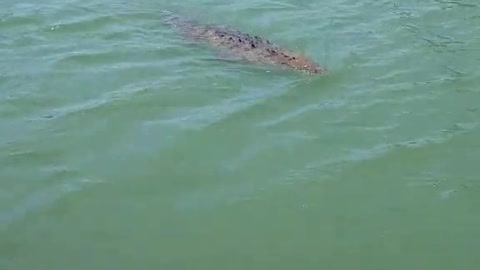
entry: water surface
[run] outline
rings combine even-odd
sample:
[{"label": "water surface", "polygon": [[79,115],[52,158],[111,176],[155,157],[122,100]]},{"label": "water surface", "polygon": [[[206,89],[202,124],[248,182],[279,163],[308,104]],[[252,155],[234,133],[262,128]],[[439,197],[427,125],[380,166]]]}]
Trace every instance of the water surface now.
[{"label": "water surface", "polygon": [[[305,1],[281,0],[243,1],[183,1],[173,5],[170,1],[6,1],[0,7],[0,269],[12,270],[103,269],[476,269],[480,261],[480,189],[478,161],[480,157],[480,70],[480,5],[473,0],[379,1]],[[207,23],[226,24],[269,39],[288,48],[304,52],[329,69],[327,76],[313,76],[288,70],[220,59],[209,47],[190,43],[160,22],[163,9],[175,11]]]}]

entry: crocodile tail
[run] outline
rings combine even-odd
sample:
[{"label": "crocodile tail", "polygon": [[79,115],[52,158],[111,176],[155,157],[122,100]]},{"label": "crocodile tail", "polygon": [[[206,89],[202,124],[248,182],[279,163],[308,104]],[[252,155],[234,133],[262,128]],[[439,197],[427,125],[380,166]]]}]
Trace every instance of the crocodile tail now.
[{"label": "crocodile tail", "polygon": [[167,10],[162,10],[161,14],[163,22],[172,27],[186,29],[193,27],[195,24],[193,21],[185,17]]}]

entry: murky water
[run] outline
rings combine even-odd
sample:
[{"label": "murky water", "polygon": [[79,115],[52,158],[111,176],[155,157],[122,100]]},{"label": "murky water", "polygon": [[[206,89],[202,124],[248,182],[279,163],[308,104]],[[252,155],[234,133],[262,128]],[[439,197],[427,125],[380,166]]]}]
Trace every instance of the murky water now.
[{"label": "murky water", "polygon": [[[173,5],[170,1],[6,1],[0,4],[0,270],[39,269],[299,269],[476,269],[480,262],[480,168],[480,88],[480,4],[473,0],[449,1],[432,0],[422,1],[273,1],[183,1]],[[227,60],[208,47],[189,42],[161,23],[161,10],[173,10],[207,23],[226,24],[267,38],[278,44],[305,53],[330,70],[326,76],[311,76],[296,71]]]}]

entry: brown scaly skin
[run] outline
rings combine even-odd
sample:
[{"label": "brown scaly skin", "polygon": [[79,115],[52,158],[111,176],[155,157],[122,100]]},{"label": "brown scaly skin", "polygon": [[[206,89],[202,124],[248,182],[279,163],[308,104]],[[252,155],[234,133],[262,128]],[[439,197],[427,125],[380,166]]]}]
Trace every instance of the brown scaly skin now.
[{"label": "brown scaly skin", "polygon": [[224,27],[208,25],[204,25],[167,12],[166,22],[178,29],[187,37],[196,40],[203,41],[218,49],[227,51],[241,58],[253,63],[260,63],[286,66],[293,69],[305,71],[312,74],[322,74],[326,72],[326,69],[320,66],[304,55],[287,50],[276,45],[265,39],[245,33],[237,30]]}]

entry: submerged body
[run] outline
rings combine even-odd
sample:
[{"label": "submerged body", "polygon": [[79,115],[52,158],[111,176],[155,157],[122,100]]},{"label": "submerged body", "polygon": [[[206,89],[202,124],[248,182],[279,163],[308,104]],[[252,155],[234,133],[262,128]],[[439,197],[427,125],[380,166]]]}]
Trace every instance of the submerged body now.
[{"label": "submerged body", "polygon": [[168,13],[166,18],[168,23],[181,31],[187,37],[196,40],[205,42],[217,49],[228,51],[234,55],[252,63],[272,64],[276,65],[287,66],[296,70],[302,70],[310,73],[321,74],[327,71],[302,54],[296,53],[280,47],[265,39],[242,32],[238,30],[232,29],[226,27],[200,24],[180,16]]}]

